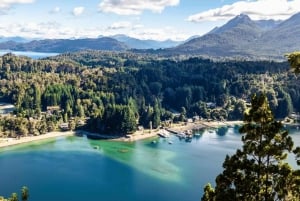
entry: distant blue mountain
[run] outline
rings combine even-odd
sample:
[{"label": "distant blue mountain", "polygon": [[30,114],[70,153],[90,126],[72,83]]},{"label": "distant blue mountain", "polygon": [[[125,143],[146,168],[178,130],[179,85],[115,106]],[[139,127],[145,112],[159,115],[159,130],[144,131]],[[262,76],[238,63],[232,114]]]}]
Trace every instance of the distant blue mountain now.
[{"label": "distant blue mountain", "polygon": [[167,40],[163,41],[149,40],[143,40],[135,38],[129,37],[130,36],[119,34],[121,35],[117,35],[111,36],[111,37],[127,45],[129,48],[134,49],[157,49],[174,47],[183,42],[181,41],[177,41]]},{"label": "distant blue mountain", "polygon": [[0,35],[0,43],[5,42],[11,41],[19,43],[23,43],[31,41],[31,39],[29,39],[21,37],[15,36],[17,37],[6,37],[2,36],[2,38]]},{"label": "distant blue mountain", "polygon": [[94,39],[89,38],[81,39],[76,39],[72,40],[68,39],[56,39],[36,40],[25,43],[19,43],[12,41],[5,42],[0,44],[0,49],[8,49],[16,51],[24,51],[47,52],[57,52],[55,53],[71,52],[88,49],[95,50],[121,51],[128,50],[129,48],[127,45],[112,38],[106,37]]}]

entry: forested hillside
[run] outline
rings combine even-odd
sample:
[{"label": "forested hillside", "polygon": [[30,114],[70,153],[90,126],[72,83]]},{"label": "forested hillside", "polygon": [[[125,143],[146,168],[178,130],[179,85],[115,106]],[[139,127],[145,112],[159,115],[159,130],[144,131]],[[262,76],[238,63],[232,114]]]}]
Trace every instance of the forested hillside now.
[{"label": "forested hillside", "polygon": [[98,51],[85,51],[76,53],[60,55],[56,57],[39,60],[34,60],[24,57],[17,57],[9,53],[0,58],[0,95],[1,101],[16,104],[15,116],[8,116],[1,118],[0,129],[4,135],[15,136],[13,135],[41,134],[58,128],[63,122],[68,123],[68,128],[73,130],[76,126],[80,126],[82,121],[86,121],[85,129],[99,133],[124,134],[135,131],[138,125],[142,125],[147,128],[152,124],[155,129],[165,120],[172,120],[177,121],[198,115],[202,118],[224,120],[224,119],[241,120],[249,98],[254,92],[265,90],[270,101],[271,107],[275,114],[276,118],[284,118],[293,111],[299,111],[300,91],[299,79],[292,73],[288,73],[289,64],[285,63],[278,63],[267,61],[256,61],[215,62],[199,58],[192,58],[184,60],[166,59],[141,54],[104,52]]}]

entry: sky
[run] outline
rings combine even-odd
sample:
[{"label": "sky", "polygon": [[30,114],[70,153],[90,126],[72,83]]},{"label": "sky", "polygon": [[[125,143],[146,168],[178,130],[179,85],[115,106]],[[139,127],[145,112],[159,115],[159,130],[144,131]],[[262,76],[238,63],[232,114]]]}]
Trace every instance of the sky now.
[{"label": "sky", "polygon": [[284,20],[299,12],[300,12],[300,0],[245,0],[241,1],[233,0],[0,0],[0,36],[9,37],[19,36],[27,38],[42,39],[46,38],[51,39],[57,38],[61,39],[66,38],[95,38],[101,36],[110,36],[118,34],[122,34],[141,39],[167,40],[168,39],[180,41],[185,40],[192,36],[196,35],[200,36],[208,32],[217,26],[221,26],[231,19],[240,14],[247,14],[253,20],[271,19],[278,20]]}]

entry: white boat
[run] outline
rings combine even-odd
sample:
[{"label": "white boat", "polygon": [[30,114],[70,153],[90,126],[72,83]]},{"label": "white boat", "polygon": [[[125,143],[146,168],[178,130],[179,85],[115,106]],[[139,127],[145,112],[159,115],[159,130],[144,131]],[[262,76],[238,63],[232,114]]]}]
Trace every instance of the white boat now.
[{"label": "white boat", "polygon": [[186,138],[186,134],[184,133],[179,133],[176,135],[180,138]]},{"label": "white boat", "polygon": [[158,134],[160,137],[165,138],[171,137],[170,136],[170,134],[165,130],[161,130]]},{"label": "white boat", "polygon": [[168,144],[173,144],[173,142],[172,141],[168,141]]}]

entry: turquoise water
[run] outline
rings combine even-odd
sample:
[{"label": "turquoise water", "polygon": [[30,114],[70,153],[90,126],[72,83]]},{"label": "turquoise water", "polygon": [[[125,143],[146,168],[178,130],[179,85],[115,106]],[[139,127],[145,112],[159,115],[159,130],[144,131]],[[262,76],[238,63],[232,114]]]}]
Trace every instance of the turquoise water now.
[{"label": "turquoise water", "polygon": [[[52,140],[47,140],[0,150],[0,194],[7,196],[12,192],[16,191],[24,185],[30,187],[30,201],[79,201],[86,200],[123,201],[166,201],[170,200],[187,201],[201,200],[204,185],[209,182],[213,182],[217,174],[221,172],[225,155],[234,153],[236,148],[241,147],[240,136],[235,128],[224,128],[211,132],[205,131],[198,137],[189,142],[181,140],[174,136],[169,139],[153,139],[132,143],[90,140],[83,137],[62,137]],[[292,135],[296,145],[300,146],[300,133],[292,131]],[[170,139],[174,144],[168,144]],[[152,144],[153,140],[158,142]]]}]

